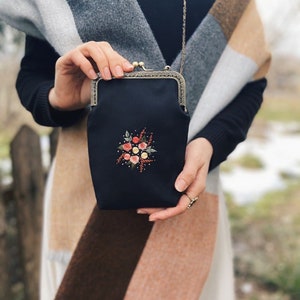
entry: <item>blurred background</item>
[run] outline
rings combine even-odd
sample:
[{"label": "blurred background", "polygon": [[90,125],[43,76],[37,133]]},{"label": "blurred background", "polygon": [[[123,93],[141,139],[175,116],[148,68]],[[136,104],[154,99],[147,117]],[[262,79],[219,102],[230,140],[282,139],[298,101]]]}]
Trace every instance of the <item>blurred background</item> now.
[{"label": "blurred background", "polygon": [[[222,183],[225,190],[231,224],[234,249],[237,299],[258,300],[293,300],[300,299],[300,149],[300,0],[257,0],[257,4],[262,17],[273,58],[272,66],[268,75],[268,85],[262,107],[251,127],[247,140],[238,146],[221,168]],[[44,180],[40,181],[33,176],[40,173],[46,176],[51,156],[52,129],[39,126],[34,123],[30,115],[20,104],[14,86],[24,45],[24,35],[0,22],[0,267],[0,299],[31,299],[30,295],[35,295],[31,284],[38,276],[37,264],[39,239],[31,239],[30,234],[40,229],[41,220],[33,221],[33,212],[40,213],[41,207],[33,203],[30,212],[21,212],[17,209],[27,197],[24,191],[28,191],[36,201],[41,201]],[[33,177],[24,189],[15,191],[13,182]],[[17,153],[19,149],[27,146],[32,146],[25,152]],[[30,165],[24,168],[17,165],[19,160],[22,165],[27,161]],[[28,278],[27,273],[36,269],[35,275]],[[37,137],[39,147],[33,147]],[[30,225],[25,225],[29,219]]]}]

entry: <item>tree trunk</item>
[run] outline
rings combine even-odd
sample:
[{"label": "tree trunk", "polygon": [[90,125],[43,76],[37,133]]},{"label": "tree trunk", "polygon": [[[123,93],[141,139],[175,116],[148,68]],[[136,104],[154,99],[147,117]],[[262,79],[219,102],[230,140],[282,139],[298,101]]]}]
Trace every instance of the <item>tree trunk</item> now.
[{"label": "tree trunk", "polygon": [[8,264],[7,240],[7,233],[5,207],[3,196],[2,186],[1,181],[1,175],[0,177],[0,263],[1,267],[0,278],[0,299],[11,299],[10,291],[9,278],[8,273],[9,275]]},{"label": "tree trunk", "polygon": [[19,232],[24,277],[25,291],[25,295],[26,299],[35,300],[39,300],[39,280],[40,262],[41,234],[42,218],[44,183],[44,176],[41,153],[40,138],[32,129],[25,125],[19,131],[11,144],[12,171],[14,180],[14,187],[16,203],[18,228]]}]

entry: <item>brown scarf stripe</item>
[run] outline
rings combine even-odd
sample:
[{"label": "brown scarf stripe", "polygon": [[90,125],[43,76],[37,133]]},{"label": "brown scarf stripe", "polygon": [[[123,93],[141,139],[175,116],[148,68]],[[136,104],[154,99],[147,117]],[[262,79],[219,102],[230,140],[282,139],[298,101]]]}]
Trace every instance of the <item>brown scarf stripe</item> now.
[{"label": "brown scarf stripe", "polygon": [[128,285],[143,250],[149,234],[152,228],[152,224],[147,220],[149,216],[141,215],[137,215],[135,211],[101,211],[96,206],[84,231],[78,244],[57,294],[55,300],[64,300],[68,299],[77,300],[87,299],[91,300],[108,299],[112,300],[124,298]]},{"label": "brown scarf stripe", "polygon": [[249,0],[217,0],[214,4],[210,11],[210,14],[214,16],[219,23],[227,39],[228,40],[229,40],[236,26],[249,3],[251,1]]}]

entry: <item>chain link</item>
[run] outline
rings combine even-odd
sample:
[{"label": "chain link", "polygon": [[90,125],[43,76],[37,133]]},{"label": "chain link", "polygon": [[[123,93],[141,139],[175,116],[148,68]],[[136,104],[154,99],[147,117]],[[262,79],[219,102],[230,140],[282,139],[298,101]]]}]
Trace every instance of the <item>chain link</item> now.
[{"label": "chain link", "polygon": [[181,53],[180,68],[180,74],[183,74],[183,70],[185,61],[186,51],[186,19],[187,7],[186,0],[183,0],[183,15],[182,22],[183,20],[182,27],[182,49]]}]

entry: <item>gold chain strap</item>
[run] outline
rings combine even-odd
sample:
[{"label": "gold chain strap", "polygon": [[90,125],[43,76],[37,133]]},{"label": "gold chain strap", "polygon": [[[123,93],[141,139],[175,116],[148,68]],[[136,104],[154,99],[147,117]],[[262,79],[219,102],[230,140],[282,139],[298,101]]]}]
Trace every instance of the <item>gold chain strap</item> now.
[{"label": "gold chain strap", "polygon": [[183,13],[182,36],[182,50],[181,54],[180,69],[180,74],[183,74],[183,70],[185,61],[186,51],[186,17],[187,7],[186,0],[183,0]]}]

